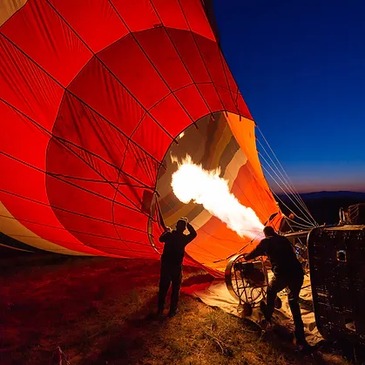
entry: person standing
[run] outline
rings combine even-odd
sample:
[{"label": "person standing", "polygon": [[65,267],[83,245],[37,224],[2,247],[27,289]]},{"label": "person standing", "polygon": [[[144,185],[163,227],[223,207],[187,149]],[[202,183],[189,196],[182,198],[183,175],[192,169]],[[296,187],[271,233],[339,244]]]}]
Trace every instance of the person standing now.
[{"label": "person standing", "polygon": [[[170,318],[177,314],[180,289],[182,278],[182,263],[185,252],[185,248],[197,235],[196,231],[188,221],[187,218],[180,218],[176,224],[176,229],[172,230],[169,228],[160,236],[159,241],[164,243],[164,247],[161,259],[161,266],[158,299],[158,308],[157,315],[162,316],[164,309],[166,296],[171,283],[172,287],[169,315]],[[189,230],[189,234],[184,234],[185,229]]]},{"label": "person standing", "polygon": [[276,233],[274,229],[270,226],[266,226],[263,230],[265,237],[250,253],[244,255],[245,260],[250,260],[260,256],[267,256],[270,261],[274,275],[269,284],[267,290],[267,304],[263,300],[260,304],[260,308],[263,313],[266,320],[270,322],[274,310],[275,300],[278,292],[285,288],[289,289],[288,297],[289,303],[295,326],[295,332],[296,344],[300,350],[308,350],[310,347],[305,338],[304,327],[301,315],[299,303],[299,294],[303,284],[304,274],[302,267],[296,256],[293,248],[290,242],[287,238]]}]

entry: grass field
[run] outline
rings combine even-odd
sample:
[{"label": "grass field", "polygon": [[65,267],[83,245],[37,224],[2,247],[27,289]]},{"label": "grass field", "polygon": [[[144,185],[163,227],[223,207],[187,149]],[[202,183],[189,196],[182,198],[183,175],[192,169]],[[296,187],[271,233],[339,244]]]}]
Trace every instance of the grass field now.
[{"label": "grass field", "polygon": [[[17,365],[70,364],[74,365],[113,364],[254,364],[348,364],[340,351],[330,347],[323,347],[308,355],[297,352],[289,334],[272,331],[264,333],[249,321],[232,316],[219,309],[209,307],[193,297],[182,293],[180,300],[180,311],[176,317],[159,320],[155,317],[157,286],[159,278],[159,261],[97,258],[81,258],[46,255],[31,255],[15,258],[1,259],[0,312],[0,365]],[[184,271],[185,284],[206,274],[199,269],[186,267]]]}]

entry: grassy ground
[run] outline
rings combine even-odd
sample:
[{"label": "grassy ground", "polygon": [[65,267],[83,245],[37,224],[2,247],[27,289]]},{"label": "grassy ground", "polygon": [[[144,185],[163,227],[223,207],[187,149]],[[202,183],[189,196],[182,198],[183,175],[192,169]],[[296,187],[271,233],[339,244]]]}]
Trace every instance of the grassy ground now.
[{"label": "grassy ground", "polygon": [[[176,317],[162,320],[156,319],[153,315],[156,305],[156,295],[160,264],[156,261],[140,260],[123,260],[99,258],[74,258],[55,256],[26,256],[0,260],[0,329],[0,365],[19,365],[68,364],[76,365],[111,364],[214,364],[349,364],[344,358],[332,348],[326,351],[322,349],[306,355],[296,351],[289,335],[273,331],[264,333],[248,321],[230,315],[218,309],[209,307],[198,300],[182,293],[180,300],[180,311]],[[184,268],[185,283],[205,275],[202,271],[192,268]]]}]

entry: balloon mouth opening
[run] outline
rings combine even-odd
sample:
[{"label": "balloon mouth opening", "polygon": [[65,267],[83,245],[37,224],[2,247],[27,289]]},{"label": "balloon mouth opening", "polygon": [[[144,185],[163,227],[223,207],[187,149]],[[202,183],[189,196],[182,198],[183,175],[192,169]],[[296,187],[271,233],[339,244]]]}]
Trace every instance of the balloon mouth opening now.
[{"label": "balloon mouth opening", "polygon": [[[248,206],[241,205],[239,201],[231,192],[234,183],[238,181],[240,168],[247,163],[247,159],[232,132],[228,123],[229,113],[223,112],[218,112],[205,116],[180,133],[165,155],[163,162],[160,168],[156,187],[159,197],[159,205],[162,217],[166,225],[173,226],[181,216],[188,217],[189,221],[196,221],[199,227],[213,217],[226,224],[228,228],[239,235],[252,238],[262,231],[263,226],[253,210]],[[246,221],[246,226],[237,220]],[[245,186],[240,186],[241,192]]]}]

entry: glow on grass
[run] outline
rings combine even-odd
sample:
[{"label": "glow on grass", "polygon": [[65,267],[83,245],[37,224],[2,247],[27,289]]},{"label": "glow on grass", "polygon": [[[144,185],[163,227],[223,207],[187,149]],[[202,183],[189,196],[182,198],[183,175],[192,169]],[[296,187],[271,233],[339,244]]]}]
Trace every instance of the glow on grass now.
[{"label": "glow on grass", "polygon": [[192,201],[195,203],[203,205],[205,209],[225,223],[231,229],[237,233],[240,237],[247,236],[245,237],[255,238],[262,235],[263,224],[259,220],[252,208],[241,205],[235,196],[230,193],[227,181],[220,177],[220,168],[208,171],[203,169],[201,165],[197,165],[193,163],[191,157],[187,155],[183,162],[179,163],[176,158],[172,157],[172,161],[178,163],[178,170],[172,176],[172,181],[171,186],[176,197],[182,202],[186,204]]}]

